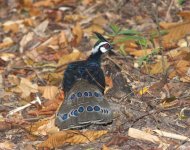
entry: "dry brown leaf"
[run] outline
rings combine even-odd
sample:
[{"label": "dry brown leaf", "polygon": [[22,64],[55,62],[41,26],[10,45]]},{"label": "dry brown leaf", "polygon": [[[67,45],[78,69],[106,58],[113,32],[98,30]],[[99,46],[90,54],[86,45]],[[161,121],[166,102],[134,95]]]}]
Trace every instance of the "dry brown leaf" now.
[{"label": "dry brown leaf", "polygon": [[46,36],[44,33],[48,26],[49,22],[50,21],[46,20],[44,21],[37,26],[34,30],[36,34],[43,37],[44,36]]},{"label": "dry brown leaf", "polygon": [[5,132],[6,130],[10,130],[12,128],[12,124],[7,122],[6,121],[1,119],[0,122],[0,132]]},{"label": "dry brown leaf", "polygon": [[190,11],[183,11],[178,14],[183,18],[184,21],[190,21]]},{"label": "dry brown leaf", "polygon": [[143,56],[147,56],[145,55],[151,54],[152,50],[153,49],[147,49],[145,50],[136,50],[129,52],[130,54],[138,57]]},{"label": "dry brown leaf", "polygon": [[38,133],[38,128],[39,128],[44,125],[47,125],[49,121],[48,119],[43,119],[45,120],[41,120],[39,121],[34,123],[34,124],[26,126],[25,128],[32,133],[38,135],[39,131]]},{"label": "dry brown leaf", "polygon": [[66,15],[64,18],[65,21],[74,22],[79,21],[83,19],[84,19],[88,18],[86,16],[82,16],[79,14],[74,14],[70,15]]},{"label": "dry brown leaf", "polygon": [[47,112],[51,112],[48,114],[51,114],[55,112],[59,106],[59,105],[61,102],[62,101],[57,101],[59,100],[55,101],[41,110],[40,109],[39,114],[44,115],[49,113]]},{"label": "dry brown leaf", "polygon": [[79,50],[75,49],[74,48],[73,52],[67,55],[62,56],[59,61],[58,64],[58,66],[65,65],[71,62],[75,61],[79,59],[81,55],[81,52]]},{"label": "dry brown leaf", "polygon": [[97,16],[99,17],[95,17],[92,22],[94,22],[92,23],[100,26],[106,25],[108,21],[102,16]]},{"label": "dry brown leaf", "polygon": [[102,150],[109,150],[109,149],[105,144],[102,146]]},{"label": "dry brown leaf", "polygon": [[39,145],[39,148],[50,148],[50,149],[54,148],[59,147],[66,143],[74,144],[78,144],[87,143],[92,141],[98,138],[107,133],[107,131],[105,130],[97,131],[93,131],[89,130],[87,131],[81,132],[77,130],[64,130],[66,131],[61,131],[51,136],[45,141]]},{"label": "dry brown leaf", "polygon": [[7,37],[7,38],[4,39],[2,43],[0,43],[0,49],[12,46],[14,42],[13,41],[12,39]]},{"label": "dry brown leaf", "polygon": [[81,41],[83,36],[83,31],[80,25],[80,24],[77,23],[75,27],[74,27],[72,32],[73,32],[74,37],[73,44],[74,46],[78,45]]},{"label": "dry brown leaf", "polygon": [[54,86],[42,86],[38,88],[40,89],[39,90],[43,92],[43,97],[47,99],[51,100],[55,98],[59,91],[58,87]]},{"label": "dry brown leaf", "polygon": [[173,45],[175,45],[178,40],[184,37],[188,34],[190,33],[190,21],[186,22],[185,22],[178,25],[169,29],[168,30],[169,33],[162,38],[164,47],[168,47],[167,48]]},{"label": "dry brown leaf", "polygon": [[55,117],[53,116],[54,117],[47,118],[43,120],[37,122],[30,126],[27,126],[26,129],[29,130],[30,130],[30,132],[34,135],[47,135],[57,133],[59,130],[57,126],[56,128],[54,121],[55,123]]},{"label": "dry brown leaf", "polygon": [[[162,59],[160,58],[156,63],[152,65],[148,65],[149,68],[150,66],[150,72],[148,73],[152,74],[156,74],[163,73]],[[166,70],[170,65],[171,64],[167,61],[166,57],[164,60],[165,63],[163,64],[166,66],[164,66]]]},{"label": "dry brown leaf", "polygon": [[180,81],[181,80],[184,82],[190,82],[190,75],[189,70],[190,66],[190,62],[185,60],[180,60],[175,64],[174,65],[174,69],[171,73],[170,71],[169,77],[172,78],[176,76],[179,76],[180,77]]},{"label": "dry brown leaf", "polygon": [[47,124],[45,124],[39,127],[38,130],[37,130],[35,135],[49,135],[54,134],[58,132],[59,132],[59,128],[55,126],[55,116],[54,116],[50,118]]},{"label": "dry brown leaf", "polygon": [[3,150],[12,150],[16,148],[16,145],[13,143],[9,141],[5,141],[1,143],[0,144],[0,149]]},{"label": "dry brown leaf", "polygon": [[8,21],[3,24],[3,29],[8,32],[10,31],[16,33],[19,31],[19,26],[18,22],[12,21]]},{"label": "dry brown leaf", "polygon": [[107,84],[105,91],[104,90],[105,93],[113,87],[113,82],[111,77],[110,76],[106,76],[105,78],[106,86]]},{"label": "dry brown leaf", "polygon": [[61,45],[61,47],[69,46],[68,45],[68,40],[66,36],[64,31],[61,31],[60,35],[59,33],[59,45]]},{"label": "dry brown leaf", "polygon": [[67,6],[71,5],[71,6],[75,4],[76,2],[76,0],[44,0],[40,1],[36,1],[33,6],[36,7],[52,7],[56,6],[60,3],[66,5]]},{"label": "dry brown leaf", "polygon": [[53,6],[54,4],[52,0],[44,0],[40,1],[36,1],[33,6],[36,7],[44,7]]},{"label": "dry brown leaf", "polygon": [[174,22],[168,22],[170,23],[166,22],[160,22],[159,24],[162,29],[168,29],[174,27],[175,27],[181,24],[181,23],[176,22],[178,23]]},{"label": "dry brown leaf", "polygon": [[168,102],[164,100],[162,101],[164,102],[160,103],[160,107],[166,109],[167,108],[171,108],[176,106],[179,105],[179,100],[175,100]]},{"label": "dry brown leaf", "polygon": [[93,32],[99,32],[101,34],[105,33],[103,32],[105,31],[101,28],[103,27],[95,24],[94,24],[92,25],[88,28],[84,29],[84,32],[86,32],[90,34]]},{"label": "dry brown leaf", "polygon": [[33,0],[22,0],[23,5],[26,7],[31,7],[33,4]]},{"label": "dry brown leaf", "polygon": [[24,48],[28,42],[30,42],[34,37],[34,33],[32,32],[27,33],[29,34],[24,35],[20,42],[20,52],[23,53],[24,49]]},{"label": "dry brown leaf", "polygon": [[1,54],[0,52],[0,58],[5,61],[9,61],[14,58],[15,58],[15,54],[11,53],[6,53],[2,52]]},{"label": "dry brown leaf", "polygon": [[32,82],[25,78],[21,78],[20,84],[19,84],[16,88],[12,89],[12,91],[17,92],[22,94],[21,97],[24,98],[28,97],[31,93],[35,93],[38,92],[38,85],[37,84],[33,84]]},{"label": "dry brown leaf", "polygon": [[84,0],[81,2],[85,5],[88,5],[94,2],[94,0]]}]

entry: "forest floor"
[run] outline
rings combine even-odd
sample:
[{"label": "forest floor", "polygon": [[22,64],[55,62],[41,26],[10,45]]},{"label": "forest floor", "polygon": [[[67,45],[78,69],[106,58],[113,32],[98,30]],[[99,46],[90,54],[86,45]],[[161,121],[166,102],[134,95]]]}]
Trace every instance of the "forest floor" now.
[{"label": "forest floor", "polygon": [[[190,133],[190,38],[190,1],[164,0],[159,1],[155,0],[83,0],[79,1],[75,0],[0,0],[0,150],[9,150],[13,149],[24,150],[44,149],[89,150],[124,150],[128,149],[141,150],[175,149],[186,150],[190,149],[189,137]],[[60,131],[54,125],[54,117],[59,105],[64,101],[64,91],[60,90],[64,71],[68,63],[79,60],[84,60],[88,57],[93,46],[96,40],[92,32],[98,32],[105,36],[114,46],[115,55],[105,55],[102,59],[102,65],[106,78],[106,86],[105,97],[111,105],[113,112],[113,122],[106,126],[97,126],[83,130],[72,130]]]}]

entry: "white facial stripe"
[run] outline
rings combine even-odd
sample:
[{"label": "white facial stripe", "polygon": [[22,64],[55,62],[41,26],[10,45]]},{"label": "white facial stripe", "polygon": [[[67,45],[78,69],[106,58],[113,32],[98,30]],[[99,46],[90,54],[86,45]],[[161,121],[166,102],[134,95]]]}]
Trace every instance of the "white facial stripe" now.
[{"label": "white facial stripe", "polygon": [[103,54],[104,53],[108,51],[106,48],[102,47],[101,46],[100,50]]},{"label": "white facial stripe", "polygon": [[[103,45],[109,42],[102,42],[97,45],[95,48],[92,49],[92,52],[93,54],[98,52],[98,50]],[[103,47],[100,49],[102,53],[104,53],[103,51],[105,51],[105,52],[108,51],[104,48],[104,50],[102,51],[101,49],[102,49]],[[106,50],[106,51],[105,50]]]}]

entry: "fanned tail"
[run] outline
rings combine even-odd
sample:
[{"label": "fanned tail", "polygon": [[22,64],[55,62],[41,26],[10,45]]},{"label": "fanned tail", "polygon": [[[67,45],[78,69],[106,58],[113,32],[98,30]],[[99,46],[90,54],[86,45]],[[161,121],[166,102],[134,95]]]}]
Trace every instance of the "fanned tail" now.
[{"label": "fanned tail", "polygon": [[87,126],[91,124],[106,124],[111,122],[112,120],[112,112],[110,108],[109,103],[104,99],[103,95],[98,88],[94,85],[85,80],[80,80],[75,83],[75,84],[67,95],[66,94],[65,100],[62,104],[57,114],[56,118],[55,123],[60,129],[64,129],[79,128]]}]

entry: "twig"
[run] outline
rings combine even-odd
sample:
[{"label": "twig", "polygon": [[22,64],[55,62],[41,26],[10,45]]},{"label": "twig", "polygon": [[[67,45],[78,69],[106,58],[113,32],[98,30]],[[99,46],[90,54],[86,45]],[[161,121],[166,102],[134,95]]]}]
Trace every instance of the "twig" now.
[{"label": "twig", "polygon": [[167,11],[165,19],[165,20],[169,21],[167,20],[171,21],[170,18],[171,20],[171,16],[169,19],[170,13],[170,11],[172,7],[174,0],[171,0],[170,4]]},{"label": "twig", "polygon": [[7,115],[7,117],[12,115],[19,111],[20,111],[36,103],[40,104],[41,106],[41,100],[38,95],[37,97],[36,95],[36,99],[29,103],[23,106],[22,106],[10,111]]}]

